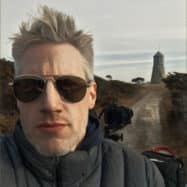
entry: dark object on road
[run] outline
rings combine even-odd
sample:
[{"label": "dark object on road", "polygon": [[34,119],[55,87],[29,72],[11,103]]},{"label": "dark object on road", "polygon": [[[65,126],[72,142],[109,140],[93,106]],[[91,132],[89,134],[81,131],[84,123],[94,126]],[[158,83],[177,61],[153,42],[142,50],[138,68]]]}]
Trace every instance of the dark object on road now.
[{"label": "dark object on road", "polygon": [[116,104],[113,103],[108,105],[103,109],[98,118],[99,118],[99,120],[104,113],[104,120],[105,126],[104,130],[105,134],[105,137],[112,139],[115,141],[121,140],[122,142],[123,140],[123,134],[117,134],[116,131],[121,129],[125,127],[127,125],[131,123],[131,119],[133,115],[133,113],[132,109],[129,108],[124,106],[120,106]]},{"label": "dark object on road", "polygon": [[169,148],[165,146],[161,146],[163,147],[157,147],[149,151],[142,152],[144,153],[142,154],[149,158],[152,162],[154,162],[159,169],[164,179],[166,187],[185,187],[185,172],[183,160],[179,158],[177,158]]}]

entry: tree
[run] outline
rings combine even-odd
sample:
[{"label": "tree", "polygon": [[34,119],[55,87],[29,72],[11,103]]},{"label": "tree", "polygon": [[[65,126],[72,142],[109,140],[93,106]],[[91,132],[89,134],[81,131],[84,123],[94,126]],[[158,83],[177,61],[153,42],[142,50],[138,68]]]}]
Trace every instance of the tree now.
[{"label": "tree", "polygon": [[137,78],[133,78],[131,81],[137,84],[142,84],[143,83],[145,79],[141,77],[135,77]]},{"label": "tree", "polygon": [[107,75],[105,76],[108,80],[112,80],[112,76],[111,75]]}]

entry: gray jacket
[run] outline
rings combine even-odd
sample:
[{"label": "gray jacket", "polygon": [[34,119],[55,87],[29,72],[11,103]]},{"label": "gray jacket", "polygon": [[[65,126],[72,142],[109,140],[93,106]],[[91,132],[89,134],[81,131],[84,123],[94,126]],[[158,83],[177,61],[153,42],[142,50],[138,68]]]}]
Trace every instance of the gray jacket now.
[{"label": "gray jacket", "polygon": [[[164,182],[157,168],[148,160],[142,156],[130,150],[123,145],[104,139],[99,132],[97,125],[95,125],[95,129],[88,130],[87,134],[83,143],[76,151],[60,157],[46,157],[38,153],[26,139],[20,125],[17,125],[14,135],[5,135],[0,138],[0,187],[164,187]],[[91,123],[97,123],[92,121]]]}]

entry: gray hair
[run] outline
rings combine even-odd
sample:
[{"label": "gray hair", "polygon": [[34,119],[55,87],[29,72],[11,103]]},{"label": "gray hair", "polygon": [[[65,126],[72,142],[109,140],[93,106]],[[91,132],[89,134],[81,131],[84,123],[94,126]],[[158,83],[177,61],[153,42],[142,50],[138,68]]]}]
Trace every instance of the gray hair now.
[{"label": "gray hair", "polygon": [[44,6],[39,8],[39,17],[32,18],[31,22],[22,22],[20,29],[20,32],[15,34],[11,39],[13,40],[12,51],[13,58],[15,59],[15,68],[16,74],[20,68],[18,63],[23,55],[26,49],[35,44],[39,44],[51,42],[54,43],[68,43],[75,47],[81,54],[86,60],[86,63],[84,63],[86,77],[90,80],[94,80],[93,71],[93,57],[94,55],[92,43],[93,40],[91,35],[85,33],[81,30],[76,29],[74,20],[72,17],[62,13],[58,11],[47,7],[48,6]]}]

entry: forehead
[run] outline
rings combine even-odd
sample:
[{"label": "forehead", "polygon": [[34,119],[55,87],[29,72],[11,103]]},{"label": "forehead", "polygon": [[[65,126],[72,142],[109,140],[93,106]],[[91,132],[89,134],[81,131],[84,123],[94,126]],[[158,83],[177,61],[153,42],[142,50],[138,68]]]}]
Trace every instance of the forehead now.
[{"label": "forehead", "polygon": [[80,76],[84,78],[85,77],[84,64],[86,61],[85,59],[76,48],[71,45],[66,43],[64,44],[58,44],[49,43],[45,44],[41,44],[32,46],[27,49],[23,55],[19,63],[20,68],[19,72],[19,76],[21,74],[27,74],[46,75],[75,75]]}]

